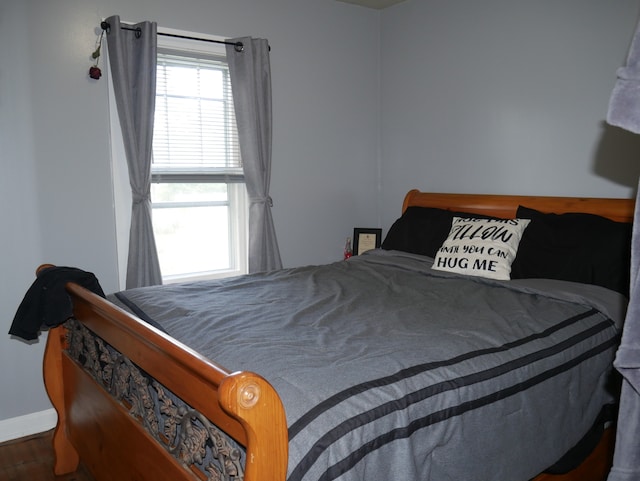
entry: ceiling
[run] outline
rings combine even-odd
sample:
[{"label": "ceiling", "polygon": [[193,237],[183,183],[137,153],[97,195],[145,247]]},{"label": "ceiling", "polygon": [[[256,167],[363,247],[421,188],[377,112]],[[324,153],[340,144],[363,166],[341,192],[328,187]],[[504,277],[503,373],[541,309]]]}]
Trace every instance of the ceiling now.
[{"label": "ceiling", "polygon": [[381,9],[400,3],[405,0],[337,0],[345,3],[349,3],[375,9]]}]

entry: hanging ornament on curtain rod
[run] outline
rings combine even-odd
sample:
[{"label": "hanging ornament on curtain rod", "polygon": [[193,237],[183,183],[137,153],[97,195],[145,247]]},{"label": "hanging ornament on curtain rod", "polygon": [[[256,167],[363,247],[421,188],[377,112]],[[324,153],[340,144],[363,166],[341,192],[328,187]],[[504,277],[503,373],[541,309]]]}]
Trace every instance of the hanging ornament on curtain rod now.
[{"label": "hanging ornament on curtain rod", "polygon": [[98,65],[101,53],[102,41],[104,36],[105,30],[103,29],[97,39],[94,51],[92,52],[91,57],[95,62],[89,69],[89,74],[90,78],[97,80],[102,76],[101,70]]}]

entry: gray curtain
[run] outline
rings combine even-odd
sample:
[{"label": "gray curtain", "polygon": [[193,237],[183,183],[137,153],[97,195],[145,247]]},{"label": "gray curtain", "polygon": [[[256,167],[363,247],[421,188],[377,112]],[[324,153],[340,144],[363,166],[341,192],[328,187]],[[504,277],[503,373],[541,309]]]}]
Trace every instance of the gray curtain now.
[{"label": "gray curtain", "polygon": [[162,280],[152,225],[150,191],[153,126],[155,106],[157,53],[157,25],[153,22],[144,22],[122,28],[119,17],[113,16],[105,20],[111,25],[107,33],[107,40],[110,66],[125,149],[132,192],[132,208],[126,283],[127,289],[138,287],[161,284]]},{"label": "gray curtain", "polygon": [[248,267],[249,273],[280,269],[282,265],[271,211],[272,200],[269,194],[271,172],[272,124],[271,81],[268,40],[245,37],[231,40],[228,42],[241,42],[245,46],[240,52],[234,45],[227,45],[227,58],[229,66],[243,167],[246,186],[249,197],[249,226]]},{"label": "gray curtain", "polygon": [[[613,364],[623,377],[614,456],[614,462],[607,481],[640,481],[640,276],[640,205],[640,182],[637,195],[632,238],[630,298],[620,346]],[[607,122],[640,135],[640,24],[638,24],[630,48],[625,66],[618,69],[617,80],[610,98]]]}]

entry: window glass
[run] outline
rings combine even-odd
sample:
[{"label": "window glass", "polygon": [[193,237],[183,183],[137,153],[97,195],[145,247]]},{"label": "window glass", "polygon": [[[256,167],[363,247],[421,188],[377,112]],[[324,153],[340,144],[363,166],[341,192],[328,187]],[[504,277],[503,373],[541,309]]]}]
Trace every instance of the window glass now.
[{"label": "window glass", "polygon": [[219,277],[246,273],[246,232],[247,204],[228,69],[223,49],[218,45],[199,41],[196,49],[163,48],[159,37],[155,118],[154,129],[151,198],[152,202],[154,230],[162,274],[165,282],[190,279]]}]

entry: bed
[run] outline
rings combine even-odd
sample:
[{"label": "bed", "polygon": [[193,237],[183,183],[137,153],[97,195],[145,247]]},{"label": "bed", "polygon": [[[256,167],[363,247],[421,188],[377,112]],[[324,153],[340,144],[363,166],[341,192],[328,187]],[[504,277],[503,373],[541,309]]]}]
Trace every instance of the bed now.
[{"label": "bed", "polygon": [[[73,306],[73,318],[49,330],[43,368],[46,390],[59,416],[53,439],[56,475],[73,472],[82,461],[98,480],[270,480],[274,481],[418,479],[422,480],[587,481],[604,480],[610,465],[617,389],[612,366],[626,303],[628,245],[634,206],[633,200],[423,193],[413,189],[405,197],[400,218],[392,225],[382,248],[325,266],[307,266],[219,281],[127,290],[104,298],[73,282],[65,285]],[[443,249],[455,222],[491,223],[491,234],[527,215],[514,259],[509,260],[511,280],[452,271],[441,258],[462,252],[456,246]],[[563,245],[548,250],[549,234],[561,220],[599,255],[586,267],[579,247]],[[563,267],[555,278],[544,277],[561,262]],[[493,259],[474,263],[492,272]],[[491,250],[500,262],[507,257],[500,248]],[[565,232],[553,242],[564,243],[570,235]],[[203,286],[213,300],[201,301]],[[435,236],[433,222],[445,225]],[[576,263],[566,266],[565,259],[576,256]]]}]

